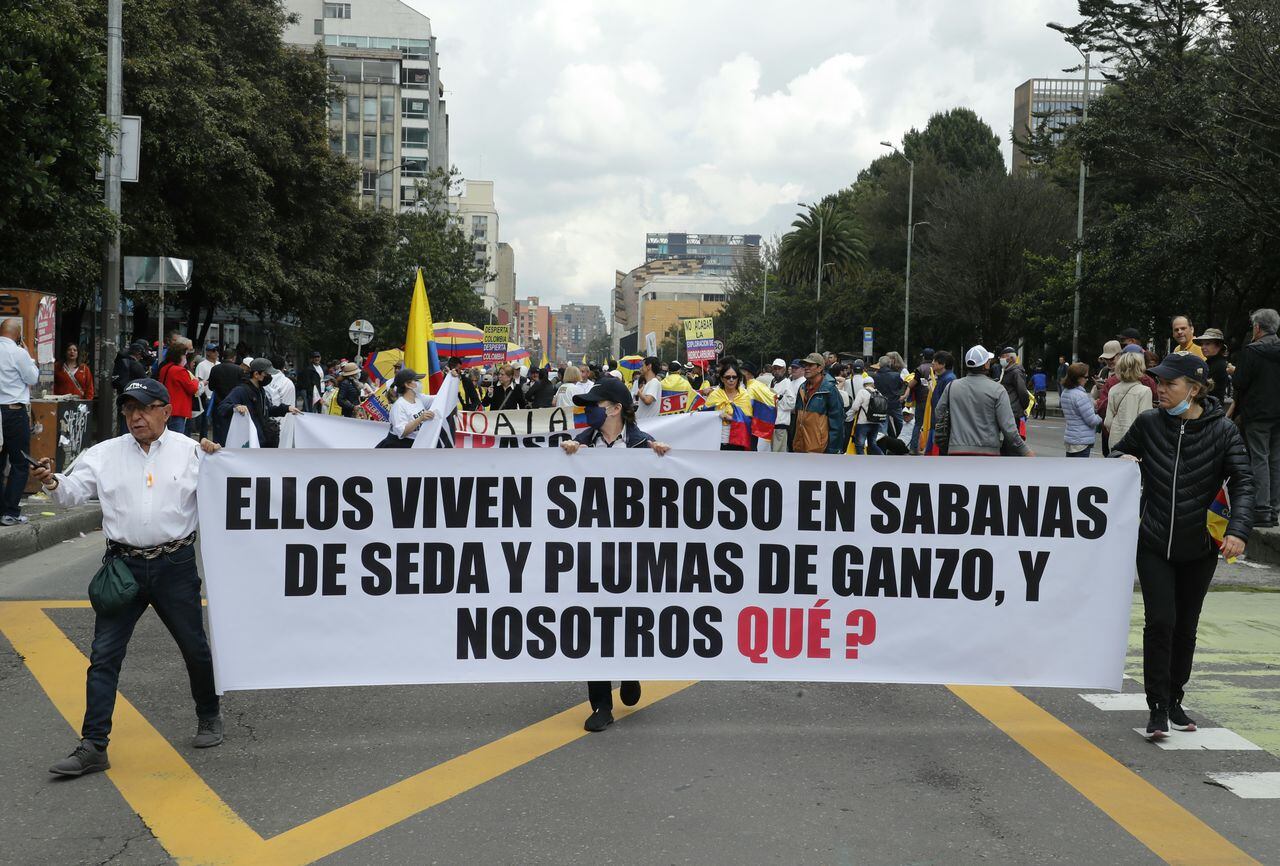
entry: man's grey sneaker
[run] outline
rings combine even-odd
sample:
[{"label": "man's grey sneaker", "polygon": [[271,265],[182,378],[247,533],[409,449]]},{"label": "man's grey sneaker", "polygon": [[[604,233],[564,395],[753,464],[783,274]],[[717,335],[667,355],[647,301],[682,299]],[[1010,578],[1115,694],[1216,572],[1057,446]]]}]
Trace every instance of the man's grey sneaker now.
[{"label": "man's grey sneaker", "polygon": [[1174,730],[1190,732],[1195,732],[1197,728],[1195,721],[1188,716],[1181,705],[1180,701],[1172,701],[1168,711],[1168,719],[1171,726]]},{"label": "man's grey sneaker", "polygon": [[29,523],[27,516],[19,515],[17,516],[8,516],[0,517],[0,525],[5,526],[11,526]]},{"label": "man's grey sneaker", "polygon": [[192,741],[193,748],[207,748],[220,745],[224,739],[224,724],[222,716],[218,715],[207,719],[199,719],[197,732]]},{"label": "man's grey sneaker", "polygon": [[67,758],[60,760],[50,767],[49,772],[60,776],[76,777],[89,773],[103,771],[110,768],[106,749],[86,740],[83,740]]}]

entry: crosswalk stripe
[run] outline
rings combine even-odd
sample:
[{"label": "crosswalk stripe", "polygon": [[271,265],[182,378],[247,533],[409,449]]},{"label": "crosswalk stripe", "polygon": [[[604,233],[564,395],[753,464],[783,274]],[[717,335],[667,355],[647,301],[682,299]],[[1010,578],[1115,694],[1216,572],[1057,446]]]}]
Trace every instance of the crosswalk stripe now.
[{"label": "crosswalk stripe", "polygon": [[[1168,737],[1154,741],[1161,749],[1168,750],[1250,751],[1262,751],[1261,747],[1230,730],[1225,728],[1201,728],[1194,732],[1183,732],[1171,730]],[[1143,727],[1132,729],[1145,736],[1147,730]]]},{"label": "crosswalk stripe", "polygon": [[1280,799],[1280,772],[1219,772],[1207,774],[1212,783],[1225,788],[1240,798],[1249,799]]}]

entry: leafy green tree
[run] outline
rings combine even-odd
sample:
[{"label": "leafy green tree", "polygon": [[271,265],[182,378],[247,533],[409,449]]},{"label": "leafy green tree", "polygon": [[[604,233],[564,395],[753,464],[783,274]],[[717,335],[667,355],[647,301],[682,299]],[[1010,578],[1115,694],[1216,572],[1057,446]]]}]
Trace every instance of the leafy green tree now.
[{"label": "leafy green tree", "polygon": [[909,158],[915,160],[929,158],[949,174],[957,177],[1005,170],[1000,138],[971,108],[957,107],[947,111],[933,114],[922,131],[912,129],[903,136],[903,152]]},{"label": "leafy green tree", "polygon": [[[835,200],[824,200],[798,215],[792,224],[793,230],[782,237],[779,249],[779,265],[783,278],[798,284],[814,284],[817,277],[820,247],[824,268],[829,267],[838,276],[854,275],[866,262],[866,245],[853,214],[839,207]],[[823,281],[830,280],[830,275],[823,274]]]},{"label": "leafy green tree", "polygon": [[112,223],[94,175],[108,140],[99,115],[105,92],[102,30],[94,22],[92,12],[73,0],[7,3],[0,19],[0,43],[5,57],[0,65],[0,148],[5,160],[0,187],[0,284],[55,291],[64,296],[62,311],[66,316],[96,282],[101,269],[102,247]]}]

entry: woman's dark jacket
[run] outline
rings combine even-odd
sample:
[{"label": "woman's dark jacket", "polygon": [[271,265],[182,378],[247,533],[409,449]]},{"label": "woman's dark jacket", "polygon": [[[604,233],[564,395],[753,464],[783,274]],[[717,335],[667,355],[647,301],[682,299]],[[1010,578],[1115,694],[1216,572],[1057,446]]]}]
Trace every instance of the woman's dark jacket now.
[{"label": "woman's dark jacket", "polygon": [[485,404],[490,411],[523,409],[527,407],[524,394],[514,382],[505,388],[499,384],[494,386]]},{"label": "woman's dark jacket", "polygon": [[1183,561],[1200,557],[1211,549],[1206,523],[1207,511],[1225,480],[1228,488],[1230,514],[1226,533],[1247,540],[1253,524],[1254,486],[1246,447],[1236,426],[1226,418],[1220,402],[1207,396],[1202,416],[1193,420],[1182,420],[1156,408],[1140,414],[1121,442],[1111,444],[1111,458],[1127,454],[1139,458],[1143,483],[1139,542],[1171,561]]}]

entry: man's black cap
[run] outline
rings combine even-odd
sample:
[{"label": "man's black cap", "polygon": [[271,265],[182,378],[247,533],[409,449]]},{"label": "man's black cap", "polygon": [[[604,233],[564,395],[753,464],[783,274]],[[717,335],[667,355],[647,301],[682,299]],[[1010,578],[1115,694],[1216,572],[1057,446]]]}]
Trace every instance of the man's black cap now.
[{"label": "man's black cap", "polygon": [[157,400],[166,404],[170,404],[170,395],[166,387],[157,380],[149,378],[142,378],[129,383],[117,397],[117,408],[123,406],[124,401],[128,399],[136,400],[143,405],[149,405]]},{"label": "man's black cap", "polygon": [[1117,335],[1117,339],[1121,340],[1126,339],[1141,340],[1141,335],[1137,329],[1131,328],[1126,328]]},{"label": "man's black cap", "polygon": [[936,352],[931,348],[926,348],[922,350],[921,355],[925,360],[931,360]]},{"label": "man's black cap", "polygon": [[585,394],[575,395],[572,401],[577,405],[583,406],[602,401],[616,402],[626,408],[632,407],[632,400],[630,392],[622,381],[612,376],[605,376],[598,382]]},{"label": "man's black cap", "polygon": [[146,342],[141,340],[134,340],[129,346],[129,353],[135,353],[144,354],[148,352],[149,348]]},{"label": "man's black cap", "polygon": [[322,354],[318,351],[312,351],[310,354],[310,358],[320,358]]},{"label": "man's black cap", "polygon": [[1012,347],[1004,347],[998,354],[998,356],[1009,355],[1016,355],[1016,350]]},{"label": "man's black cap", "polygon": [[752,377],[756,377],[758,373],[757,367],[753,362],[745,361],[739,364],[740,369],[749,373]]},{"label": "man's black cap", "polygon": [[402,389],[407,382],[419,380],[425,378],[425,374],[415,372],[410,368],[404,367],[396,372],[394,379],[394,387],[398,390]]},{"label": "man's black cap", "polygon": [[1202,384],[1207,384],[1208,378],[1207,364],[1204,360],[1193,354],[1185,352],[1176,352],[1168,355],[1154,367],[1150,368],[1145,372],[1154,377],[1167,380],[1183,377],[1196,381]]}]

